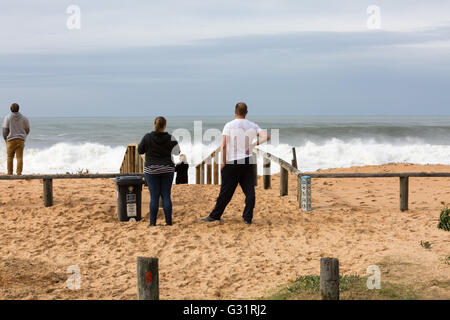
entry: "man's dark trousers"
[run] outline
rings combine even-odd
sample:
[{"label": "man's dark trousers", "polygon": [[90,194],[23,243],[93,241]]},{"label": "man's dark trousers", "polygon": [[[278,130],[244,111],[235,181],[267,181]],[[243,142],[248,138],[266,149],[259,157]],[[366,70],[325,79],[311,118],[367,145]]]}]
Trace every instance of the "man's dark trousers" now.
[{"label": "man's dark trousers", "polygon": [[210,215],[211,218],[218,220],[220,219],[226,207],[232,198],[238,184],[240,185],[245,195],[245,206],[243,214],[243,219],[248,222],[252,222],[254,206],[255,206],[255,175],[254,168],[255,164],[250,159],[254,158],[247,158],[244,160],[236,160],[230,163],[227,163],[221,171],[222,180],[220,192],[216,202],[215,208],[213,210]]}]

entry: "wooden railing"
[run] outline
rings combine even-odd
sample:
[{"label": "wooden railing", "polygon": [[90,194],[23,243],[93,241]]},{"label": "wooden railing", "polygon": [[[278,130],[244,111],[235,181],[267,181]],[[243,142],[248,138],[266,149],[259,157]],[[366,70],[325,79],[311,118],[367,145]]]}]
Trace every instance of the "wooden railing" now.
[{"label": "wooden railing", "polygon": [[[303,211],[302,204],[302,177],[309,177],[310,179],[323,178],[390,178],[395,177],[399,178],[400,184],[399,192],[400,204],[400,211],[408,211],[409,191],[409,177],[450,177],[450,172],[415,172],[381,173],[313,173],[301,172],[297,167],[297,159],[295,149],[293,149],[293,155],[292,164],[270,153],[254,148],[253,153],[256,162],[258,156],[263,157],[263,188],[267,189],[271,188],[271,162],[277,163],[280,167],[280,196],[286,196],[288,193],[288,177],[289,173],[294,175],[297,179],[297,199],[299,206]],[[207,185],[210,180],[211,170],[207,169],[212,159],[218,159],[217,155],[220,151],[220,147],[209,156],[196,167],[197,171],[197,184],[204,184],[204,167],[207,166],[206,177],[207,175]],[[258,178],[257,173],[257,165],[255,165],[255,185],[257,185]],[[307,194],[304,198],[310,198],[310,194]],[[215,161],[214,165],[218,167],[218,162]]]},{"label": "wooden railing", "polygon": [[219,184],[220,174],[219,164],[221,159],[220,155],[221,151],[221,146],[220,146],[211,153],[211,154],[199,163],[196,167],[196,184],[215,184],[215,185]]},{"label": "wooden railing", "polygon": [[132,173],[144,173],[145,155],[139,155],[138,150],[138,145],[136,144],[129,144],[127,147],[122,164],[121,163],[120,172],[121,174]]}]

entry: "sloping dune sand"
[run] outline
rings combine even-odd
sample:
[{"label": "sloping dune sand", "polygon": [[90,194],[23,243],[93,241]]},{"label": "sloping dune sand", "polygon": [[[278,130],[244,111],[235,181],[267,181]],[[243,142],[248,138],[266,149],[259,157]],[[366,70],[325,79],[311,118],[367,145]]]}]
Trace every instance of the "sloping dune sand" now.
[{"label": "sloping dune sand", "polygon": [[[143,208],[144,220],[136,223],[122,223],[117,220],[115,183],[111,180],[54,180],[54,207],[43,208],[42,181],[0,181],[0,299],[136,299],[136,256],[156,257],[160,258],[160,299],[236,299],[264,297],[272,289],[299,275],[319,274],[319,257],[330,256],[340,258],[341,273],[365,275],[368,265],[381,265],[382,279],[404,269],[395,281],[407,283],[416,282],[424,283],[431,298],[450,299],[450,288],[435,283],[450,283],[450,265],[443,260],[450,255],[450,233],[436,228],[437,221],[443,202],[450,203],[450,178],[410,178],[410,210],[404,213],[399,210],[399,178],[347,179],[312,179],[312,212],[302,213],[296,200],[296,179],[290,174],[289,196],[280,197],[278,175],[273,175],[271,190],[263,190],[261,177],[256,192],[257,196],[254,223],[248,227],[241,219],[244,197],[238,189],[221,222],[199,223],[213,207],[220,187],[195,185],[173,186],[174,226],[166,227],[161,210],[157,227],[148,228],[148,190],[144,189]],[[393,164],[382,166],[369,166],[346,169],[322,170],[333,172],[373,172],[450,171],[450,166]],[[81,290],[70,291],[66,286],[67,267],[77,265],[81,271]],[[432,247],[426,250],[419,245],[421,240],[432,242]]]}]

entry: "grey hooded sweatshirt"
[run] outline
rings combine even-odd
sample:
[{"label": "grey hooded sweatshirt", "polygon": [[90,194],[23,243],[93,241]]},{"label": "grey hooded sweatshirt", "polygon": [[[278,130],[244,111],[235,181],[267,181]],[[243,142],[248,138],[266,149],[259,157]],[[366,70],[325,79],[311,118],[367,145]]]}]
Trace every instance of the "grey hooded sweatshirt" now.
[{"label": "grey hooded sweatshirt", "polygon": [[4,118],[3,125],[3,137],[5,141],[9,141],[15,139],[20,139],[25,141],[27,136],[30,131],[30,127],[28,119],[19,112],[12,112]]}]

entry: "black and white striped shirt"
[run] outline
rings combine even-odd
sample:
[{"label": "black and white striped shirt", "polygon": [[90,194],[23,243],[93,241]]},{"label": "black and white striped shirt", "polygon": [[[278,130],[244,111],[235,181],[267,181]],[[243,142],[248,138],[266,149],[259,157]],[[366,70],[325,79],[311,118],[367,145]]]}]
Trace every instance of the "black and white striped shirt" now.
[{"label": "black and white striped shirt", "polygon": [[174,166],[170,165],[150,165],[144,167],[144,173],[149,174],[156,174],[173,173],[175,170]]}]

